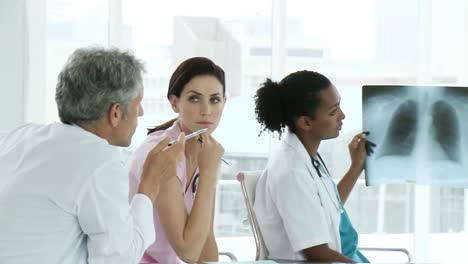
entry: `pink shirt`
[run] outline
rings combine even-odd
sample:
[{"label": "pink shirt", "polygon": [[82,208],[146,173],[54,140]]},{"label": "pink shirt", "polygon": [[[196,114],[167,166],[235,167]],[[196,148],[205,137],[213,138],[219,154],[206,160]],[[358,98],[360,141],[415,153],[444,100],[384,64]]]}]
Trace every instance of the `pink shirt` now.
[{"label": "pink shirt", "polygon": [[[129,169],[129,174],[130,188],[129,199],[131,200],[136,193],[139,185],[142,171],[145,160],[148,154],[163,138],[166,135],[173,139],[177,139],[181,131],[177,121],[171,126],[171,127],[165,130],[153,132],[148,136],[139,148],[135,151],[130,160]],[[178,257],[168,241],[164,230],[160,222],[157,210],[154,210],[154,221],[156,236],[156,242],[147,249],[140,263],[181,263],[180,257]],[[190,185],[185,192],[187,184],[186,162],[185,157],[179,162],[177,169],[177,175],[181,183],[181,195],[183,196],[185,205],[187,212],[191,211],[193,204],[195,193],[192,193],[194,176]],[[194,175],[198,175],[198,168],[197,168]]]}]

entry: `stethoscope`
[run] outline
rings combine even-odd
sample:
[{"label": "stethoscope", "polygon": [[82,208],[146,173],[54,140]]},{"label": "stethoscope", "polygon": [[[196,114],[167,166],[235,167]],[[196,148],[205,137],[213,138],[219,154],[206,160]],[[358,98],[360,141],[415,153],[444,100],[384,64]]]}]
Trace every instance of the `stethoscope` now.
[{"label": "stethoscope", "polygon": [[[317,160],[312,157],[311,156],[312,164],[320,179],[324,188],[337,211],[340,214],[344,213],[344,208],[343,210],[342,206],[338,200],[338,196],[336,200],[335,200],[331,194],[328,187],[326,185],[322,176],[322,172],[331,179],[330,174],[321,157],[317,152],[318,159],[320,160]],[[309,173],[312,175],[311,171],[309,169]]]}]

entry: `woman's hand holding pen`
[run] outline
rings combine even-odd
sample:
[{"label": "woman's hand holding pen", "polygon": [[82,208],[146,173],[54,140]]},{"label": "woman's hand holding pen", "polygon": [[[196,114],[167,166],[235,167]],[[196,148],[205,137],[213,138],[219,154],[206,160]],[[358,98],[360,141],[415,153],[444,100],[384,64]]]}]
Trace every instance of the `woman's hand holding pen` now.
[{"label": "woman's hand holding pen", "polygon": [[185,152],[186,158],[192,158],[192,157],[196,160],[198,160],[198,157],[202,149],[202,145],[200,144],[199,139],[203,136],[199,135],[198,136],[186,140],[185,147]]},{"label": "woman's hand holding pen", "polygon": [[201,151],[198,156],[198,163],[200,174],[200,179],[207,178],[213,182],[215,187],[217,175],[218,170],[220,166],[221,159],[224,153],[224,148],[210,135],[205,133],[201,135],[201,142],[200,144],[202,147]]}]

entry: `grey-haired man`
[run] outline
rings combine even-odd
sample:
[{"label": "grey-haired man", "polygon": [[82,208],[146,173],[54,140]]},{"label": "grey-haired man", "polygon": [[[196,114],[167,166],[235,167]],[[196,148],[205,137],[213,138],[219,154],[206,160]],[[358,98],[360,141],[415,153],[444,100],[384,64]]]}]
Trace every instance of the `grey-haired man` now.
[{"label": "grey-haired man", "polygon": [[42,125],[29,124],[19,127],[0,139],[0,263],[138,263],[147,247],[154,242],[153,205],[159,190],[159,183],[176,175],[176,162],[183,150],[186,138],[181,134],[179,143],[167,148],[168,138],[154,148],[146,160],[138,195],[128,204],[128,174],[117,147],[129,146],[137,124],[137,118],[143,114],[141,103],[143,95],[142,74],[144,70],[143,64],[131,54],[114,49],[93,48],[76,49],[59,75],[56,91],[56,100],[61,123]]}]

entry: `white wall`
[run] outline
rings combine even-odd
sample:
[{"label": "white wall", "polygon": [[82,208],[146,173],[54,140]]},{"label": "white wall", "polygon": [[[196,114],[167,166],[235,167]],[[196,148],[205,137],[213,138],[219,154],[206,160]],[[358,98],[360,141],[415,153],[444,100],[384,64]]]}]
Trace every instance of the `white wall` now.
[{"label": "white wall", "polygon": [[2,0],[0,3],[0,34],[1,38],[0,45],[0,78],[1,82],[0,87],[0,131],[8,130],[24,122],[24,49],[25,7],[25,1],[21,0]]},{"label": "white wall", "polygon": [[0,80],[2,80],[0,87],[0,132],[11,129],[26,122],[43,122],[45,119],[45,106],[47,93],[45,92],[46,68],[45,62],[46,54],[45,44],[46,34],[46,0],[2,0],[0,3],[0,34],[1,38],[0,45]]}]

